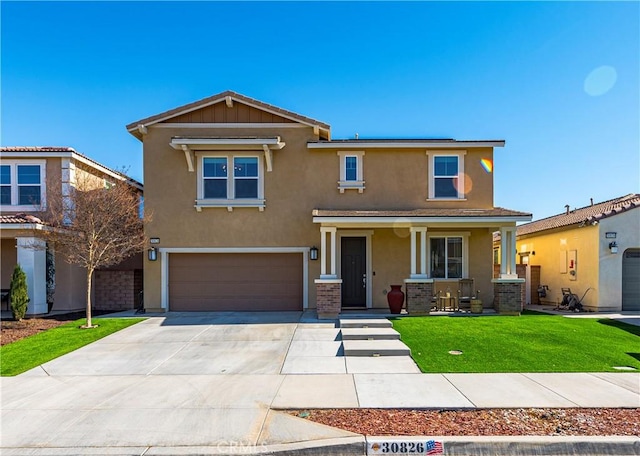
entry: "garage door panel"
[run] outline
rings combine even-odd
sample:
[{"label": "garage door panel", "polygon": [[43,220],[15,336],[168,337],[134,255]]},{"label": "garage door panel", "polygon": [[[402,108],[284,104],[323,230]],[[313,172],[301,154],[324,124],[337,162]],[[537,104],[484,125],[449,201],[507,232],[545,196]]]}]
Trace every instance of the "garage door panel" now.
[{"label": "garage door panel", "polygon": [[169,290],[170,310],[179,311],[258,311],[301,310],[303,290],[302,277],[302,253],[261,253],[233,254],[169,254]]}]

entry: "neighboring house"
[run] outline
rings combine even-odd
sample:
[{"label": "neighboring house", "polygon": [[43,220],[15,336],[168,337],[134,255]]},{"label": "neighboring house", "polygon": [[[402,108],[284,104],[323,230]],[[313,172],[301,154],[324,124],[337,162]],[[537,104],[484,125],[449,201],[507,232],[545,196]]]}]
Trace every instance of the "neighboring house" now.
[{"label": "neighboring house", "polygon": [[[0,217],[1,251],[0,283],[4,294],[9,290],[13,269],[19,263],[26,273],[29,297],[28,315],[44,314],[53,311],[85,310],[86,305],[86,274],[84,269],[70,264],[46,246],[36,233],[40,230],[47,229],[45,221],[38,219],[38,212],[46,205],[47,197],[55,192],[68,192],[79,179],[92,179],[98,186],[124,180],[124,176],[67,147],[0,147],[0,179],[1,213]],[[94,309],[117,310],[121,308],[133,308],[136,302],[135,296],[141,289],[142,260],[140,256],[108,270],[96,271]],[[142,184],[127,178],[128,182],[142,192]],[[8,302],[3,300],[2,309],[8,310]],[[135,290],[136,276],[138,285]]]},{"label": "neighboring house", "polygon": [[562,288],[568,288],[579,297],[587,310],[596,311],[640,311],[640,194],[630,194],[607,201],[572,210],[566,205],[566,211],[554,216],[518,226],[517,231],[517,252],[522,264],[536,265],[540,267],[540,284],[549,286],[541,302],[557,304],[562,301]]},{"label": "neighboring house", "polygon": [[[153,219],[146,229],[152,243],[145,264],[145,308],[158,311],[287,310],[316,309],[321,316],[335,316],[343,309],[387,308],[386,296],[391,284],[405,284],[410,313],[428,312],[434,291],[450,289],[455,294],[460,278],[473,278],[487,307],[497,298],[499,309],[522,304],[509,287],[521,288],[522,282],[515,274],[515,222],[531,220],[531,214],[493,207],[493,148],[505,145],[503,140],[403,139],[379,139],[331,140],[330,125],[229,91],[128,124],[127,130],[144,144],[145,207],[153,212]],[[492,231],[502,230],[511,252],[498,280],[492,281]]]}]

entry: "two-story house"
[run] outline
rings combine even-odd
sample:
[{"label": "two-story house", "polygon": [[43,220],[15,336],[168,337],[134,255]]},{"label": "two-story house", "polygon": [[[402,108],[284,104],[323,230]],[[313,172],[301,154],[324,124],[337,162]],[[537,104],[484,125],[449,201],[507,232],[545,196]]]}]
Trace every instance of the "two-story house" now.
[{"label": "two-story house", "polygon": [[[152,243],[145,265],[145,307],[157,311],[303,310],[316,308],[320,316],[335,316],[343,309],[387,308],[386,295],[392,283],[406,286],[408,311],[415,313],[429,312],[429,302],[436,289],[456,291],[460,278],[472,278],[487,307],[496,299],[499,310],[521,306],[519,291],[523,283],[515,274],[515,222],[531,220],[531,214],[493,207],[493,149],[505,145],[502,140],[405,139],[331,140],[330,125],[229,91],[128,124],[126,129],[143,143],[146,208],[155,215],[146,229]],[[492,280],[492,231],[503,230],[506,256],[500,278]]]},{"label": "two-story house", "polygon": [[[48,196],[69,194],[71,187],[89,179],[97,185],[104,185],[125,180],[142,194],[142,184],[108,168],[69,147],[22,147],[0,147],[0,222],[1,252],[0,283],[3,293],[2,310],[8,310],[7,294],[15,265],[20,264],[26,275],[29,296],[28,315],[46,314],[50,311],[63,311],[84,310],[86,306],[86,274],[84,269],[68,263],[62,254],[58,254],[37,235],[39,231],[49,229],[45,220],[39,220],[39,213],[46,204]],[[95,272],[93,304],[95,309],[118,310],[135,307],[137,294],[142,288],[142,260],[140,255],[112,268]]]}]

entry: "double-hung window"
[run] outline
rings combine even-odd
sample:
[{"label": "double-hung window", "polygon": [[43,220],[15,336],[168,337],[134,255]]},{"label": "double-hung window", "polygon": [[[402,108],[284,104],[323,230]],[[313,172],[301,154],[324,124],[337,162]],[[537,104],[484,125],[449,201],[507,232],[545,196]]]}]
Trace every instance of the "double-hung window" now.
[{"label": "double-hung window", "polygon": [[429,246],[430,252],[430,272],[432,278],[453,279],[463,278],[465,269],[464,265],[465,239],[461,236],[445,236],[441,237],[431,237]]},{"label": "double-hung window", "polygon": [[228,161],[227,157],[205,157],[203,160],[203,199],[227,199],[228,175]]},{"label": "double-hung window", "polygon": [[234,157],[234,197],[237,199],[254,199],[258,198],[258,157]]},{"label": "double-hung window", "polygon": [[0,205],[2,205],[4,210],[10,211],[21,210],[33,210],[34,206],[41,206],[44,201],[45,187],[44,180],[45,162],[22,161],[18,161],[11,163],[4,162],[0,167]]},{"label": "double-hung window", "polygon": [[436,153],[429,156],[431,160],[429,164],[429,199],[465,199],[463,174],[464,172],[464,153],[454,153],[440,154]]},{"label": "double-hung window", "polygon": [[230,210],[234,207],[253,207],[264,208],[262,172],[261,167],[262,162],[261,157],[229,154],[231,155],[201,156],[201,178],[198,184],[198,199],[196,203],[196,208],[207,207],[226,207]]},{"label": "double-hung window", "polygon": [[363,176],[363,161],[364,151],[358,151],[354,152],[351,151],[347,152],[337,152],[340,160],[340,179],[338,182],[338,188],[342,194],[347,189],[357,189],[361,194],[365,188],[364,184],[365,184]]}]

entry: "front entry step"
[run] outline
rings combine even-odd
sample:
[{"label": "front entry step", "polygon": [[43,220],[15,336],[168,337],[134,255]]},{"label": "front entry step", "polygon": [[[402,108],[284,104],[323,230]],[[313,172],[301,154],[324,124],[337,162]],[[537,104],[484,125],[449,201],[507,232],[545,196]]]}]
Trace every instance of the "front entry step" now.
[{"label": "front entry step", "polygon": [[381,328],[373,327],[375,328],[342,328],[341,330],[342,340],[400,340],[400,334],[394,329],[385,327]]},{"label": "front entry step", "polygon": [[382,356],[410,356],[410,349],[399,340],[343,340],[343,344],[344,356],[361,356],[365,357]]},{"label": "front entry step", "polygon": [[377,318],[373,319],[339,319],[340,328],[392,328],[392,325],[390,321],[384,318]]}]

